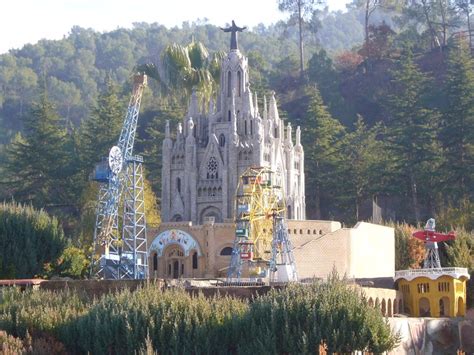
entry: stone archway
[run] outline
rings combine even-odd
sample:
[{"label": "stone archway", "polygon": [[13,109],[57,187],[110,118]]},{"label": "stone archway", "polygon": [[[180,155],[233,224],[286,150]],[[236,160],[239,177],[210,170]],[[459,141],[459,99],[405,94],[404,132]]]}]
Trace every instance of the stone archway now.
[{"label": "stone archway", "polygon": [[430,317],[431,315],[431,309],[429,299],[425,297],[419,299],[418,308],[420,317]]},{"label": "stone archway", "polygon": [[216,207],[210,206],[201,211],[199,220],[201,225],[205,222],[206,218],[212,217],[213,218],[215,223],[220,223],[223,221],[221,211]]},{"label": "stone archway", "polygon": [[381,306],[381,311],[384,316],[388,315],[387,314],[386,309],[386,303],[385,299],[382,299]]},{"label": "stone archway", "polygon": [[202,256],[201,248],[196,240],[189,234],[181,230],[171,229],[162,232],[153,239],[148,251],[150,270],[150,275],[157,277],[173,278],[188,277],[194,277],[198,271],[198,258]]},{"label": "stone archway", "polygon": [[449,317],[450,315],[450,301],[448,297],[444,296],[445,297],[440,298],[439,303],[439,316],[442,317]]},{"label": "stone archway", "polygon": [[173,244],[168,247],[164,253],[164,257],[166,268],[166,277],[176,279],[179,278],[184,277],[185,273],[185,258],[184,253],[182,249],[179,245]]},{"label": "stone archway", "polygon": [[456,316],[460,317],[465,315],[464,305],[464,301],[463,297],[459,296],[458,298],[457,307],[457,314]]}]

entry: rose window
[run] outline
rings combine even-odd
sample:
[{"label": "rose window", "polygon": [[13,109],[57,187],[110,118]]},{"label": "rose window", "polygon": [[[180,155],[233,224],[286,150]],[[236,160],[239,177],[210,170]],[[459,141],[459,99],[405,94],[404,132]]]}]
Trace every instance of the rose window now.
[{"label": "rose window", "polygon": [[214,158],[216,157],[211,157],[208,162],[207,167],[207,178],[210,179],[217,179],[218,177],[218,164],[216,159]]}]

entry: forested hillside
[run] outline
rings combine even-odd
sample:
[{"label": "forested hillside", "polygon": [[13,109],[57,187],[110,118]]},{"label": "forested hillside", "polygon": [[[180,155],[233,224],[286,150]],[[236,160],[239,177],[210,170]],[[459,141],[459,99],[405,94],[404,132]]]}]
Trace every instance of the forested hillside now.
[{"label": "forested hillside", "polygon": [[[434,215],[447,227],[452,225],[474,229],[474,74],[471,38],[468,31],[473,6],[468,0],[399,2],[393,1],[354,0],[347,12],[330,13],[315,6],[302,19],[304,51],[300,50],[298,20],[290,11],[290,19],[267,27],[262,25],[244,32],[239,38],[240,49],[249,59],[252,89],[258,92],[260,99],[272,89],[276,92],[282,116],[296,125],[301,125],[305,150],[308,218],[338,219],[348,223],[370,217],[373,199],[383,207],[383,218],[419,222]],[[58,215],[68,234],[85,244],[90,243],[96,188],[88,179],[93,167],[116,141],[131,90],[130,78],[138,68],[145,69],[154,77],[144,95],[139,123],[137,151],[145,155],[149,185],[147,195],[154,222],[158,221],[154,195],[160,192],[160,153],[165,120],[170,119],[173,125],[183,116],[192,86],[214,90],[219,68],[215,64],[222,51],[227,51],[229,38],[216,26],[200,21],[169,28],[156,24],[136,23],[132,29],[118,29],[107,34],[74,26],[62,41],[43,40],[0,55],[0,198],[30,203]],[[186,53],[191,58],[183,62],[179,54]],[[244,19],[235,19],[244,26]]]}]

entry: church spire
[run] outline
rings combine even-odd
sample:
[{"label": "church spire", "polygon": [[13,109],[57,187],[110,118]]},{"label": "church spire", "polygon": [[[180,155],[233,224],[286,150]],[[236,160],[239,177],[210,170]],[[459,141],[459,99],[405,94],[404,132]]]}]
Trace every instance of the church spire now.
[{"label": "church spire", "polygon": [[270,101],[269,113],[269,117],[270,119],[274,119],[277,124],[279,120],[279,117],[276,100],[275,97],[275,93],[276,92],[272,91]]},{"label": "church spire", "polygon": [[296,145],[297,147],[301,147],[301,131],[300,126],[297,126],[296,133]]},{"label": "church spire", "polygon": [[263,119],[267,119],[268,117],[267,104],[266,95],[264,95],[263,106]]},{"label": "church spire", "polygon": [[255,90],[254,97],[254,116],[257,117],[259,116],[258,102],[257,93]]},{"label": "church spire", "polygon": [[188,117],[190,116],[194,117],[198,117],[199,113],[199,109],[198,98],[196,90],[196,88],[193,88],[191,98],[190,104],[188,110]]},{"label": "church spire", "polygon": [[287,126],[287,145],[292,147],[293,146],[292,135],[292,127],[290,121]]}]

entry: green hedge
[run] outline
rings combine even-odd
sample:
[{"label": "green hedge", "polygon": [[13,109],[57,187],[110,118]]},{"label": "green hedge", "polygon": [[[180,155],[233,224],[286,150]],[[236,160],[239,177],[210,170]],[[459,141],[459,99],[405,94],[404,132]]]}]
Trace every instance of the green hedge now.
[{"label": "green hedge", "polygon": [[67,243],[61,226],[56,218],[49,216],[44,210],[35,210],[32,206],[23,205],[13,202],[0,204],[0,250],[2,251],[0,257],[0,278],[30,278],[35,276],[44,274],[49,264],[54,263],[61,254]]},{"label": "green hedge", "polygon": [[379,311],[368,307],[362,295],[339,280],[332,279],[327,282],[308,285],[292,285],[281,291],[274,290],[249,302],[226,297],[206,298],[202,295],[191,296],[183,290],[172,290],[162,291],[152,284],[134,292],[126,291],[105,296],[91,301],[70,292],[53,293],[42,291],[20,291],[13,289],[3,291],[0,308],[0,328],[15,336],[25,337],[26,333],[47,333],[60,340],[71,353],[118,354],[133,354],[141,349],[150,348],[161,354],[273,354],[282,353],[293,354],[316,353],[321,343],[325,344],[329,351],[347,352],[355,350],[367,350],[379,353],[394,347],[396,339]]}]

